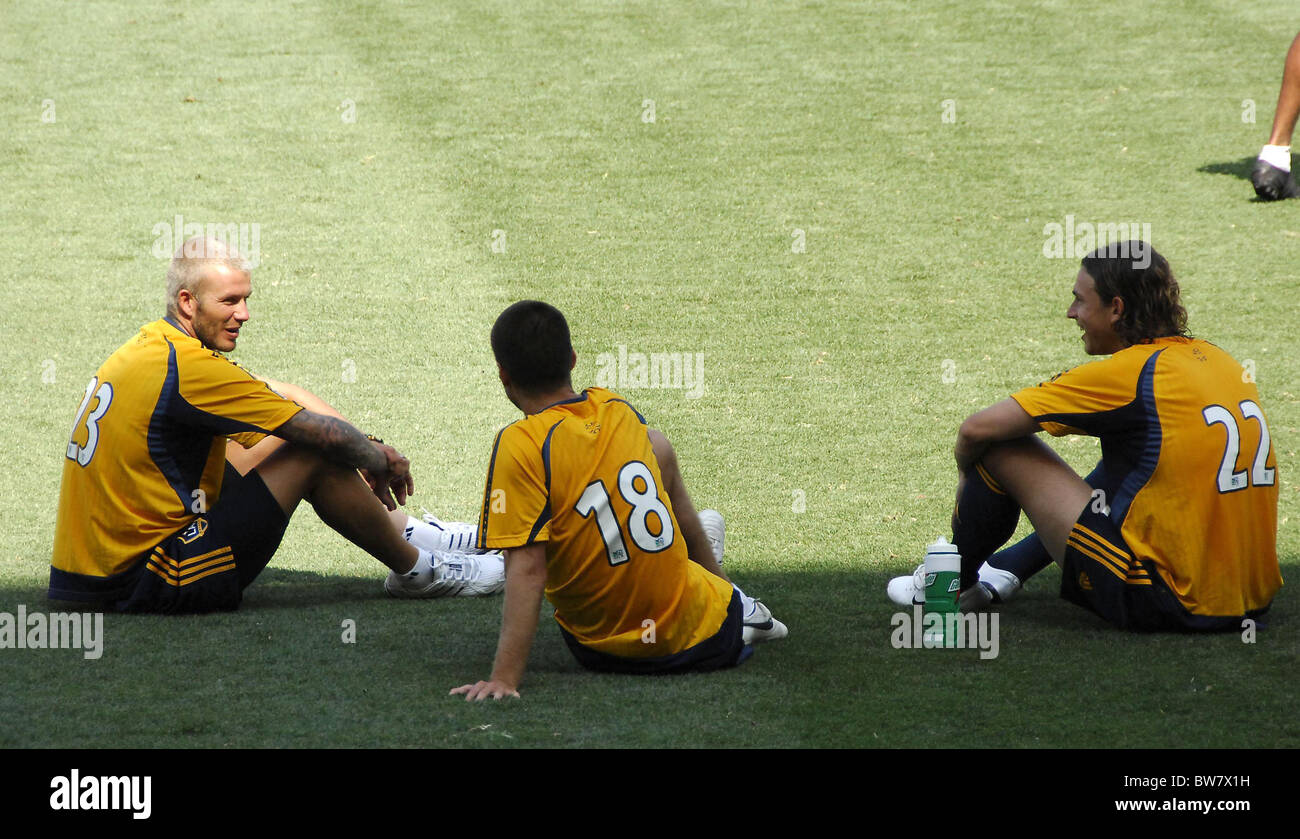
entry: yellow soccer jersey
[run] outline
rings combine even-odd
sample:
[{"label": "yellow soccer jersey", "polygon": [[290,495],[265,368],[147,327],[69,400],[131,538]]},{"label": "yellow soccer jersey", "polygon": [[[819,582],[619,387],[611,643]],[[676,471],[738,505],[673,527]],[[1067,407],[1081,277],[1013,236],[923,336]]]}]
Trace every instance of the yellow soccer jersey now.
[{"label": "yellow soccer jersey", "polygon": [[106,360],[86,387],[66,450],[53,551],[50,596],[65,599],[110,599],[120,595],[121,581],[154,545],[181,528],[218,501],[223,480],[227,437],[249,448],[302,409],[218,353],[208,349],[165,318],[148,324]]},{"label": "yellow soccer jersey", "polygon": [[677,654],[716,634],[725,619],[733,587],[689,559],[687,547],[674,518],[643,418],[624,399],[606,389],[590,388],[578,397],[551,406],[510,425],[498,434],[491,459],[480,523],[480,547],[507,549],[545,542],[547,565],[546,595],[555,608],[558,623],[587,648],[626,658],[646,658]]},{"label": "yellow soccer jersey", "polygon": [[1134,555],[1153,564],[1166,584],[1191,614],[1207,616],[1238,616],[1267,606],[1282,583],[1276,550],[1279,487],[1275,457],[1258,391],[1239,363],[1213,344],[1195,339],[1167,338],[1125,348],[1107,359],[1087,363],[1038,386],[1019,391],[1012,396],[1049,434],[1083,433],[1101,438],[1101,482],[1110,514]]}]

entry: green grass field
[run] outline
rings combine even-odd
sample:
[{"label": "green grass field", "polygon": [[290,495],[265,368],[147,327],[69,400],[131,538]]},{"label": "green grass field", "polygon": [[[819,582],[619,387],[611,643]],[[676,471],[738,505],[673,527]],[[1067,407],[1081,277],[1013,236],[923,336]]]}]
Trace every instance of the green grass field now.
[{"label": "green grass field", "polygon": [[[1300,732],[1292,682],[1300,659],[1293,581],[1300,578],[1300,335],[1296,331],[1300,202],[1256,203],[1246,175],[1267,134],[1295,15],[1291,1],[814,2],[300,3],[2,2],[0,36],[0,239],[8,304],[3,320],[0,612],[49,609],[44,596],[64,446],[85,384],[106,356],[163,309],[165,262],[152,252],[176,221],[257,224],[260,235],[252,319],[233,358],[258,373],[306,386],[411,456],[419,503],[447,518],[475,515],[494,432],[517,417],[498,384],[486,333],[502,307],[537,296],[567,313],[579,358],[574,385],[595,385],[601,353],[703,353],[704,392],[635,387],[623,393],[675,442],[693,498],[728,515],[728,571],[790,626],[790,636],[732,672],[649,680],[581,672],[545,613],[520,701],[470,706],[446,691],[489,674],[502,601],[388,601],[381,567],[300,507],[278,556],[237,613],[176,619],[106,615],[103,658],[85,661],[79,652],[0,649],[0,747],[1298,747]],[[1049,569],[1001,613],[1000,652],[894,650],[885,581],[912,569],[951,514],[954,432],[965,415],[1084,360],[1077,328],[1064,317],[1078,261],[1044,257],[1045,226],[1073,222],[1144,224],[1181,279],[1193,331],[1254,366],[1279,460],[1282,591],[1256,644],[1237,637],[1127,636],[1055,596],[1060,572]],[[1099,457],[1094,439],[1053,441],[1080,472]],[[356,644],[341,641],[346,620],[356,621]]]}]

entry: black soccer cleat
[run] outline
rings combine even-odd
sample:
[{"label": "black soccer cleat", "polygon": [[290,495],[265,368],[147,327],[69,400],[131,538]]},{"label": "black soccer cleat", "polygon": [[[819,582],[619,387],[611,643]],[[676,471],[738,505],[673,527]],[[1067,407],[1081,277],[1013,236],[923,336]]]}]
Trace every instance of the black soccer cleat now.
[{"label": "black soccer cleat", "polygon": [[1252,172],[1252,182],[1256,193],[1259,198],[1266,201],[1273,201],[1300,196],[1300,191],[1291,172],[1285,171],[1262,160],[1257,159]]}]

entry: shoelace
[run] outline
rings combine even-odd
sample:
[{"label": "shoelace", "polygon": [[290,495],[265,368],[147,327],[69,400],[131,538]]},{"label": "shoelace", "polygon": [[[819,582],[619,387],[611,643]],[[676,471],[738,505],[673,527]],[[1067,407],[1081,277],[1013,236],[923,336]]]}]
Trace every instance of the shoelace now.
[{"label": "shoelace", "polygon": [[440,566],[439,573],[439,578],[443,580],[468,581],[477,576],[477,563],[467,558],[450,561],[443,561]]}]

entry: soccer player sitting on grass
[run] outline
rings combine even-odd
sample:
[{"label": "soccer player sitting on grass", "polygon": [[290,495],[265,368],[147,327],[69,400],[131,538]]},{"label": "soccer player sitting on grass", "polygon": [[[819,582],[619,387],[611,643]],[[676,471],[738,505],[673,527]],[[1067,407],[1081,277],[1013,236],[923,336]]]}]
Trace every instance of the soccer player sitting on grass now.
[{"label": "soccer player sitting on grass", "polygon": [[479,547],[505,549],[506,579],[503,622],[490,679],[450,690],[471,700],[517,696],[537,628],[543,592],[553,605],[562,637],[580,664],[593,670],[637,674],[712,670],[737,665],[751,653],[751,643],[785,637],[787,630],[764,605],[735,588],[720,568],[724,534],[722,517],[713,511],[697,512],[685,488],[672,446],[626,401],[611,391],[595,387],[576,394],[570,379],[576,360],[564,315],[548,304],[523,300],[505,309],[492,328],[491,342],[505,394],[526,416],[499,432],[493,447],[479,528]]},{"label": "soccer player sitting on grass", "polygon": [[[1124,242],[1097,249],[1082,260],[1067,315],[1079,325],[1086,354],[1110,357],[1081,365],[970,416],[961,426],[954,452],[960,475],[952,529],[962,560],[961,607],[968,611],[1010,598],[1024,581],[1054,560],[1062,566],[1061,596],[1128,630],[1211,631],[1241,629],[1244,619],[1264,616],[1282,582],[1276,554],[1278,478],[1267,422],[1253,378],[1221,348],[1188,336],[1177,283],[1166,260],[1144,242]],[[1035,436],[1041,429],[1053,435],[1082,434],[1100,437],[1102,461],[1085,480]],[[913,576],[896,578],[887,587],[891,600],[903,605],[924,601],[924,566]],[[1036,532],[1010,548],[993,554],[1013,533],[1023,508]]]},{"label": "soccer player sitting on grass", "polygon": [[394,596],[415,597],[495,593],[505,584],[501,558],[446,551],[462,534],[396,512],[414,488],[407,459],[390,446],[367,438],[319,399],[300,388],[257,379],[221,355],[232,350],[249,315],[251,280],[248,263],[219,240],[194,238],[180,248],[168,268],[167,316],[144,326],[100,367],[86,388],[66,451],[50,572],[50,599],[87,601],[130,612],[191,613],[236,609],[245,589],[269,562],[299,501],[306,499],[325,523],[392,569],[384,587]]},{"label": "soccer player sitting on grass", "polygon": [[1300,34],[1296,34],[1285,59],[1283,78],[1269,140],[1258,155],[1252,174],[1252,183],[1259,198],[1266,200],[1279,200],[1300,196],[1300,191],[1291,172],[1291,140],[1300,110]]}]

